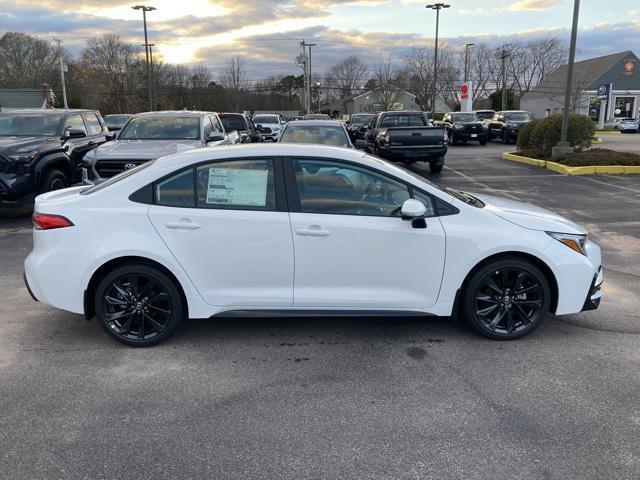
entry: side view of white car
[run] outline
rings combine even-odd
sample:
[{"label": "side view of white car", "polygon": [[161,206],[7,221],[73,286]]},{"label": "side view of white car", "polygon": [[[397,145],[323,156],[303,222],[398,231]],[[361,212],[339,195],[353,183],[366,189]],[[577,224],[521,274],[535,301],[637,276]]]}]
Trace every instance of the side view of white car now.
[{"label": "side view of white car", "polygon": [[25,263],[25,283],[34,298],[58,308],[97,318],[111,336],[130,345],[145,346],[160,342],[172,334],[182,319],[218,316],[315,315],[420,315],[457,316],[465,319],[480,333],[496,340],[522,337],[537,328],[549,311],[560,316],[599,306],[602,280],[601,253],[583,228],[549,211],[525,203],[443,189],[406,170],[353,149],[305,145],[259,144],[199,149],[159,158],[93,187],[74,187],[37,196],[34,214],[34,246]]}]

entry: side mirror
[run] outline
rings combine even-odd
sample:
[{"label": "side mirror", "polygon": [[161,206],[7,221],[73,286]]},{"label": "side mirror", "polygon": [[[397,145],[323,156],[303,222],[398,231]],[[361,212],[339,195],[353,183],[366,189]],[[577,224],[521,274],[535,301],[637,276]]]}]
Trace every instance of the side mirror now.
[{"label": "side mirror", "polygon": [[115,140],[117,132],[113,131],[105,134],[105,137],[107,141]]},{"label": "side mirror", "polygon": [[70,129],[65,132],[65,138],[79,138],[86,137],[86,133],[82,130],[76,129]]},{"label": "side mirror", "polygon": [[366,140],[359,139],[355,141],[354,147],[357,149],[362,150],[366,150],[368,146],[368,144]]},{"label": "side mirror", "polygon": [[425,219],[425,215],[427,210],[424,204],[418,200],[414,199],[407,199],[403,204],[401,208],[401,216],[402,220],[411,221],[413,228],[425,228],[427,227]]},{"label": "side mirror", "polygon": [[225,139],[225,137],[222,133],[218,132],[210,132],[207,137],[207,142],[221,141]]}]

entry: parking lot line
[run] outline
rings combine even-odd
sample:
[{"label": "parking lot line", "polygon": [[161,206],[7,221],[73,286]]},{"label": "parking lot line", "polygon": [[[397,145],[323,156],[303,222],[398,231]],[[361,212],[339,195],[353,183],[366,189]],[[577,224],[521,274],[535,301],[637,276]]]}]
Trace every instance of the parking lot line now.
[{"label": "parking lot line", "polygon": [[[478,185],[485,189],[489,190],[493,192],[497,192],[497,190],[491,187],[486,184],[475,179],[459,171],[445,165],[445,169],[457,174],[463,178],[471,182],[476,185]],[[504,190],[500,190],[500,193],[513,199],[521,202],[520,198]]]}]

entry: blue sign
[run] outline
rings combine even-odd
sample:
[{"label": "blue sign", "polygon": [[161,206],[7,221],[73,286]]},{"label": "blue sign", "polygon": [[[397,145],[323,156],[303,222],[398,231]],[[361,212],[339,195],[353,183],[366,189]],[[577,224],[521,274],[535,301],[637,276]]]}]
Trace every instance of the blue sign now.
[{"label": "blue sign", "polygon": [[597,91],[597,95],[598,99],[602,100],[606,100],[609,98],[609,94],[611,90],[611,84],[609,83],[607,84],[603,84],[598,87]]}]

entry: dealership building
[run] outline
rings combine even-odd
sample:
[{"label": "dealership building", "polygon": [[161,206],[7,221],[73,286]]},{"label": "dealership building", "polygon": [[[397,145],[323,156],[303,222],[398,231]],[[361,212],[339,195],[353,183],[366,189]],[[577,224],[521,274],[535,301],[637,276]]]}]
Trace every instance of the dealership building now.
[{"label": "dealership building", "polygon": [[[571,103],[575,112],[589,116],[598,122],[602,108],[605,120],[618,117],[625,118],[638,118],[640,109],[640,60],[631,50],[594,58],[575,63]],[[549,75],[533,89],[521,97],[520,108],[529,111],[537,118],[543,117],[562,112],[565,98],[567,65],[563,65]]]}]

